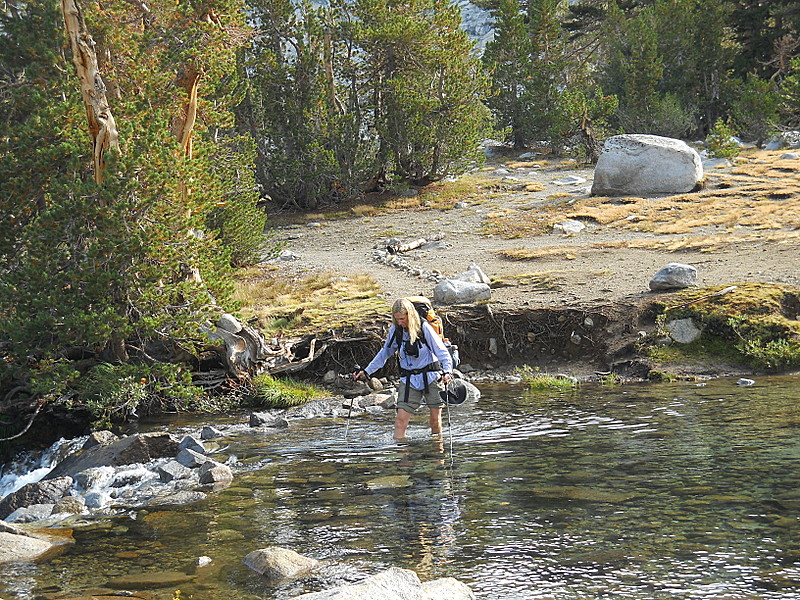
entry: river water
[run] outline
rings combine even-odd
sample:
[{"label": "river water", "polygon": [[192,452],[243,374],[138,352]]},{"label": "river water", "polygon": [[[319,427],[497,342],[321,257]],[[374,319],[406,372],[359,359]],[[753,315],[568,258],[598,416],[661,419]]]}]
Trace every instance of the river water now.
[{"label": "river water", "polygon": [[[150,423],[149,429],[194,433],[205,423],[227,431],[216,457],[234,466],[234,483],[191,505],[134,511],[110,519],[90,520],[74,530],[75,544],[64,554],[41,564],[0,564],[0,596],[6,600],[79,596],[127,574],[173,571],[189,574],[186,582],[148,592],[155,598],[171,598],[177,586],[183,598],[211,600],[281,599],[360,579],[394,565],[415,570],[423,581],[450,575],[468,584],[480,599],[523,600],[634,599],[800,599],[800,378],[774,376],[743,388],[733,379],[686,383],[602,386],[587,385],[566,393],[531,391],[522,386],[481,384],[482,398],[451,409],[441,444],[430,438],[423,415],[412,420],[409,443],[398,445],[390,440],[392,414],[358,416],[346,428],[344,419],[308,419],[276,434],[234,425],[246,422],[248,416]],[[274,544],[322,560],[315,574],[273,587],[241,563],[247,552]],[[197,570],[192,565],[198,556],[209,556],[214,562]]]}]

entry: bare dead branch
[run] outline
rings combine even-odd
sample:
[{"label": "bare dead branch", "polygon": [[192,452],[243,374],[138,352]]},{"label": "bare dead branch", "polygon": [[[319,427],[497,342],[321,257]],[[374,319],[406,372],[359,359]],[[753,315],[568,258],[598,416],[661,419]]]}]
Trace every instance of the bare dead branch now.
[{"label": "bare dead branch", "polygon": [[20,432],[13,436],[8,437],[4,438],[0,438],[0,442],[9,441],[21,437],[29,430],[33,423],[36,417],[44,405],[44,401],[41,400],[37,402],[36,408],[31,416],[25,428]]},{"label": "bare dead branch", "polygon": [[70,41],[73,57],[81,87],[82,96],[87,115],[89,131],[93,141],[93,153],[95,181],[102,185],[105,166],[105,153],[110,149],[119,150],[119,138],[115,122],[106,95],[106,87],[99,71],[97,57],[94,49],[95,43],[87,29],[78,0],[61,0],[61,6],[67,34]]}]

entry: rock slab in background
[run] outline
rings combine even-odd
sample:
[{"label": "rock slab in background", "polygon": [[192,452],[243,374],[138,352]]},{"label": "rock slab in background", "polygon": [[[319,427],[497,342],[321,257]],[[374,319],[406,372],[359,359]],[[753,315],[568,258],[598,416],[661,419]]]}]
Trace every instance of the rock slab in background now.
[{"label": "rock slab in background", "polygon": [[44,479],[51,479],[63,476],[72,476],[87,469],[105,466],[120,466],[129,464],[144,463],[156,458],[174,457],[178,450],[178,442],[171,438],[169,434],[156,432],[129,436],[108,444],[95,446],[80,453],[72,454],[59,463],[51,472],[46,475]]}]

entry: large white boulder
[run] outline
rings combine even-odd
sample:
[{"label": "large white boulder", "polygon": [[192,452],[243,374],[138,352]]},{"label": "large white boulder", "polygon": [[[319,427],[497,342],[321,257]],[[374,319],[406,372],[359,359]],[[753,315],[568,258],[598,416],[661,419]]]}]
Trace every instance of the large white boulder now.
[{"label": "large white boulder", "polygon": [[619,196],[624,195],[651,195],[685,193],[694,190],[703,178],[703,169],[701,157],[696,151],[683,141],[659,136],[640,134],[627,134],[610,137],[605,143],[594,172],[594,179],[591,191],[593,195]]}]

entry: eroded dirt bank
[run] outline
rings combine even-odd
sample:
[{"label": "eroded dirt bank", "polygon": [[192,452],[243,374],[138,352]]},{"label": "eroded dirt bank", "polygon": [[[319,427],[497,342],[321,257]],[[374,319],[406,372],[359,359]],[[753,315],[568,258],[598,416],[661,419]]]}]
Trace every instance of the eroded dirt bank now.
[{"label": "eroded dirt bank", "polygon": [[[522,366],[538,369],[542,374],[559,374],[574,377],[581,381],[600,381],[612,377],[623,380],[646,380],[667,377],[688,378],[751,374],[748,368],[707,357],[678,364],[663,365],[649,359],[639,342],[656,332],[656,318],[666,294],[645,296],[635,296],[610,304],[596,304],[579,307],[498,309],[490,304],[485,305],[436,308],[442,317],[448,338],[458,346],[463,368],[468,374],[472,371],[506,373]],[[328,369],[343,373],[368,362],[381,345],[390,324],[388,319],[370,324],[366,329],[342,335],[342,343],[330,343],[329,351],[309,365],[306,376],[321,377]],[[395,376],[395,369],[391,360],[380,374]]]}]

